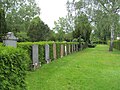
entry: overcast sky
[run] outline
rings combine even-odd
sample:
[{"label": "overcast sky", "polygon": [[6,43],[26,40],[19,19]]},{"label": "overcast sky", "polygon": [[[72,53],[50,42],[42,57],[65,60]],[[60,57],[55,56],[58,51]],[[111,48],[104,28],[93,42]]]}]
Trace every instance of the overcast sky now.
[{"label": "overcast sky", "polygon": [[67,0],[36,0],[36,1],[38,5],[41,9],[40,19],[41,18],[47,25],[48,23],[48,26],[52,29],[54,26],[54,21],[58,20],[60,16],[61,17],[65,17],[67,15],[66,4]]}]

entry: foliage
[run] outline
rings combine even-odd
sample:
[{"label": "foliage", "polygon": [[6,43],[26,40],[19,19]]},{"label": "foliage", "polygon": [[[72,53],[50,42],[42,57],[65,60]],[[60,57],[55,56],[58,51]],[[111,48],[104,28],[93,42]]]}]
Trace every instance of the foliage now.
[{"label": "foliage", "polygon": [[[116,40],[112,43],[114,43],[113,46],[114,48],[120,50],[120,40]],[[110,42],[109,41],[109,43],[110,43]]]},{"label": "foliage", "polygon": [[90,22],[88,20],[87,16],[83,14],[82,14],[76,18],[75,23],[75,31],[73,33],[73,37],[75,38],[79,38],[81,35],[81,37],[85,42],[90,43],[90,37],[92,29],[91,28]]},{"label": "foliage", "polygon": [[[88,18],[90,22],[91,25],[95,27],[94,30],[94,35],[96,35],[99,40],[102,40],[107,41],[108,38],[109,40],[110,38],[111,42],[109,50],[112,51],[113,43],[113,41],[115,37],[119,31],[118,31],[120,27],[119,24],[120,26],[119,20],[120,4],[119,5],[120,1],[120,0],[90,0],[92,1],[84,0],[68,0],[67,4],[68,16],[70,16],[74,19],[70,22],[74,22],[76,18],[77,17],[81,15],[81,14],[85,14]],[[72,26],[74,26],[73,23]]]},{"label": "foliage", "polygon": [[6,31],[7,33],[6,25],[7,27],[5,17],[5,13],[3,9],[2,10],[0,6],[0,41],[2,41],[2,36],[5,35]]},{"label": "foliage", "polygon": [[26,90],[26,84],[25,82],[26,72],[28,64],[29,58],[25,51],[21,50],[23,49],[18,49],[10,47],[0,47],[0,90]]},{"label": "foliage", "polygon": [[41,21],[39,17],[35,17],[31,22],[28,30],[28,36],[30,37],[30,41],[43,41],[44,39],[44,42],[47,38],[50,30],[48,26],[45,24],[44,23],[42,20]]},{"label": "foliage", "polygon": [[[108,48],[110,48],[106,45],[97,45],[95,49],[93,48],[87,48],[87,49],[77,53],[72,54],[63,58],[58,59],[58,60],[46,65],[45,65],[35,72],[28,72],[27,79],[28,85],[28,89],[31,90],[72,90],[118,90],[120,89],[119,85],[120,81],[120,66],[119,68],[120,62],[120,51],[115,50],[112,52],[108,52]],[[33,82],[34,80],[34,84]],[[113,82],[114,81],[116,82]]]},{"label": "foliage", "polygon": [[[5,19],[7,26],[4,27],[7,29],[7,33],[9,31],[16,33],[15,34],[19,32],[26,32],[27,34],[27,30],[31,20],[32,19],[36,16],[40,14],[40,9],[35,2],[35,0],[1,0],[0,3],[0,10],[1,8],[3,9],[5,13],[4,13],[5,15]],[[4,31],[6,32],[5,28]]]},{"label": "foliage", "polygon": [[18,42],[22,42],[29,41],[29,37],[28,37],[26,32],[17,32],[16,35],[18,39]]}]

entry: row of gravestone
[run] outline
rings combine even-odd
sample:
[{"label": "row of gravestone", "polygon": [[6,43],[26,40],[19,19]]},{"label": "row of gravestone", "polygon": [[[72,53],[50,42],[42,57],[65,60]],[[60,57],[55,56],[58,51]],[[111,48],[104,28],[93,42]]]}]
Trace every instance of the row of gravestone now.
[{"label": "row of gravestone", "polygon": [[[18,37],[17,39],[14,35],[14,33],[10,32],[9,31],[5,37],[4,36],[3,44],[6,46],[10,46],[17,47],[17,41]],[[64,55],[64,52],[66,56],[67,55],[75,51],[78,51],[78,44],[74,45],[76,44],[72,44],[72,48],[70,44],[69,44],[68,49],[66,44],[65,46],[61,44],[60,49],[60,55],[61,59]],[[32,61],[34,68],[38,68],[36,67],[41,66],[41,63],[39,63],[39,54],[38,45],[33,45],[32,48]],[[45,59],[47,63],[50,63],[51,62],[50,55],[50,48],[48,44],[46,44],[45,47]],[[58,52],[56,50],[56,44],[53,44],[53,58],[56,59],[57,59],[57,54]]]},{"label": "row of gravestone", "polygon": [[[65,45],[61,44],[60,47],[60,56],[61,58],[65,55],[63,54],[67,55],[75,51],[78,51],[78,44],[73,44],[71,45],[69,44],[67,49],[67,45]],[[39,61],[39,52],[38,45],[32,45],[32,61],[34,69],[42,65],[41,64]],[[51,62],[50,55],[50,47],[47,43],[45,46],[45,57],[46,63],[50,63]],[[56,45],[54,42],[53,47],[53,58],[56,59],[57,59],[57,53],[56,48],[57,50]]]}]

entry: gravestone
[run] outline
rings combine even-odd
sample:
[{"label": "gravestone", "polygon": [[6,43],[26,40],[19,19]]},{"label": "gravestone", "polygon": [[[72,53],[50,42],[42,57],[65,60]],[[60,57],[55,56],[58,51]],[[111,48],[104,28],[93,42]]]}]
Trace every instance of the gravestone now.
[{"label": "gravestone", "polygon": [[38,45],[32,45],[32,56],[33,66],[35,70],[39,65],[39,62],[38,57],[39,59],[38,50]]},{"label": "gravestone", "polygon": [[54,42],[53,47],[53,56],[55,60],[56,58],[56,44]]},{"label": "gravestone", "polygon": [[50,54],[49,45],[47,43],[45,46],[45,59],[48,65],[49,62],[50,64]]},{"label": "gravestone", "polygon": [[64,52],[63,48],[64,49],[63,45],[61,45],[61,51],[60,49],[61,53],[61,59],[63,56]]},{"label": "gravestone", "polygon": [[76,51],[78,51],[78,44],[76,44]]},{"label": "gravestone", "polygon": [[7,34],[3,39],[3,43],[6,47],[7,46],[17,47],[17,42],[18,38],[15,37],[13,32],[8,32]]},{"label": "gravestone", "polygon": [[72,45],[72,54],[73,52],[73,43]]},{"label": "gravestone", "polygon": [[67,55],[67,46],[65,44],[65,55]]},{"label": "gravestone", "polygon": [[69,43],[69,55],[71,52],[71,45]]},{"label": "gravestone", "polygon": [[75,44],[73,44],[73,51],[75,51]]}]

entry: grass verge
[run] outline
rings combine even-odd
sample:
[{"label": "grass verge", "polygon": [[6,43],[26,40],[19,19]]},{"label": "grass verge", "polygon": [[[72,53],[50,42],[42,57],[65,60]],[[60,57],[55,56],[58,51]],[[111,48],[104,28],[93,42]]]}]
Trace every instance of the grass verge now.
[{"label": "grass verge", "polygon": [[36,71],[32,72],[28,72],[27,76],[28,90],[120,90],[120,51],[114,50],[114,52],[109,52],[108,50],[108,46],[104,45],[99,45],[95,48],[89,48],[83,51],[75,53],[65,57],[52,62],[43,66],[39,69]]}]

